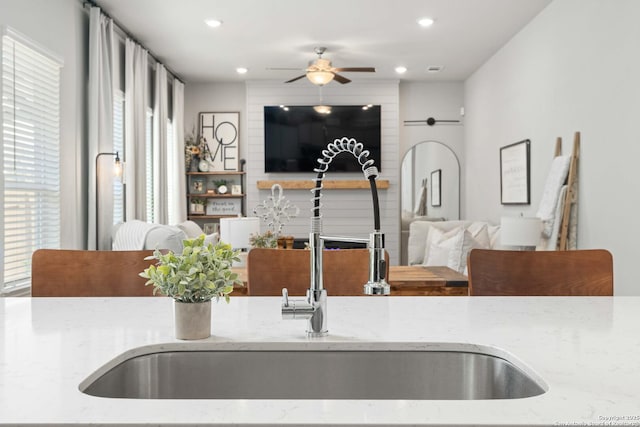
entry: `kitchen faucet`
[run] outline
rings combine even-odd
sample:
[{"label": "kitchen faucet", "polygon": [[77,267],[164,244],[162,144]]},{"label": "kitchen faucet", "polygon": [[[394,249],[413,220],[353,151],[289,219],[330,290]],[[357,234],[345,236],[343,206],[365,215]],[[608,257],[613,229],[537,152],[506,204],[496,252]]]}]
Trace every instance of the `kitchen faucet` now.
[{"label": "kitchen faucet", "polygon": [[[373,164],[373,160],[368,159],[369,153],[364,147],[362,143],[358,143],[354,138],[342,137],[329,144],[322,152],[323,157],[318,160],[319,166],[313,170],[317,173],[315,182],[311,223],[311,231],[309,235],[310,259],[310,286],[307,291],[305,300],[289,300],[287,288],[282,289],[282,316],[286,319],[308,319],[307,336],[323,336],[327,334],[327,292],[323,285],[323,264],[322,257],[325,240],[360,243],[366,243],[369,250],[369,281],[362,287],[365,295],[390,295],[390,287],[385,278],[387,269],[385,258],[384,235],[380,230],[379,202],[375,180],[378,175],[378,170]],[[322,215],[320,214],[322,181],[329,165],[335,156],[344,152],[351,152],[362,167],[365,178],[369,180],[373,201],[374,223],[374,230],[367,239],[358,238],[322,235]]]}]

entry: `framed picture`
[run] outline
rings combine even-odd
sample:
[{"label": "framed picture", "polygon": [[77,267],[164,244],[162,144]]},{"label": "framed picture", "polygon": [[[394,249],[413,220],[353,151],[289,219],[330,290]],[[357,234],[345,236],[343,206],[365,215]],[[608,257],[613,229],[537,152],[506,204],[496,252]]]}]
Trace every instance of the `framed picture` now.
[{"label": "framed picture", "polygon": [[237,171],[239,163],[238,159],[239,155],[239,112],[201,112],[199,115],[199,134],[206,139],[211,155],[211,159],[209,159],[210,171]]},{"label": "framed picture", "polygon": [[191,177],[190,180],[190,194],[202,194],[206,193],[207,189],[206,182],[206,178],[202,177]]},{"label": "framed picture", "polygon": [[241,213],[241,199],[210,199],[207,204],[206,211],[206,215],[225,216],[235,216]]},{"label": "framed picture", "polygon": [[209,235],[215,233],[217,233],[219,230],[219,224],[217,223],[205,223],[203,226],[203,230],[205,234]]},{"label": "framed picture", "polygon": [[232,185],[231,188],[231,194],[234,195],[242,195],[242,186],[240,185]]},{"label": "framed picture", "polygon": [[514,204],[530,204],[530,140],[524,140],[500,148],[500,168],[501,204],[505,205]]},{"label": "framed picture", "polygon": [[438,169],[431,172],[431,206],[437,207],[441,206],[441,169]]}]

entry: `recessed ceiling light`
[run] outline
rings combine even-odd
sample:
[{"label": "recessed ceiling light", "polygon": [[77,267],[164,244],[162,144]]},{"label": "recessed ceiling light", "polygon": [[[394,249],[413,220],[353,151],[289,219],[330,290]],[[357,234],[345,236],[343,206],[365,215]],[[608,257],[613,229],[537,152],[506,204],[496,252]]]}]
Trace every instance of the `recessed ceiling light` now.
[{"label": "recessed ceiling light", "polygon": [[420,26],[425,27],[429,27],[435,23],[434,19],[427,17],[423,17],[425,18],[421,18],[417,21]]},{"label": "recessed ceiling light", "polygon": [[205,22],[208,26],[214,28],[218,27],[222,25],[222,21],[221,20],[213,19],[209,19],[205,20]]},{"label": "recessed ceiling light", "polygon": [[246,74],[248,71],[248,69],[244,67],[238,67],[240,68],[236,68],[236,72],[239,74]]},{"label": "recessed ceiling light", "polygon": [[395,72],[399,74],[402,74],[406,72],[407,70],[407,68],[403,66],[399,66],[395,68]]}]

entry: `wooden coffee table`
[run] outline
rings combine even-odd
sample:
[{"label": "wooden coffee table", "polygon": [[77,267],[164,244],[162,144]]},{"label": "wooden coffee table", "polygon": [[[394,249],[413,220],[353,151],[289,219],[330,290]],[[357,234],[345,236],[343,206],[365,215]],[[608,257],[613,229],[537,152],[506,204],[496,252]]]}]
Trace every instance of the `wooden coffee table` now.
[{"label": "wooden coffee table", "polygon": [[[467,277],[449,268],[445,267],[403,266],[390,266],[388,281],[391,287],[391,296],[468,296],[468,281]],[[244,283],[235,287],[232,296],[240,296],[247,295],[247,272],[245,267],[234,267],[233,270],[239,274],[239,279]]]},{"label": "wooden coffee table", "polygon": [[446,267],[404,266],[390,266],[388,281],[391,287],[391,295],[400,296],[468,296],[468,277]]}]

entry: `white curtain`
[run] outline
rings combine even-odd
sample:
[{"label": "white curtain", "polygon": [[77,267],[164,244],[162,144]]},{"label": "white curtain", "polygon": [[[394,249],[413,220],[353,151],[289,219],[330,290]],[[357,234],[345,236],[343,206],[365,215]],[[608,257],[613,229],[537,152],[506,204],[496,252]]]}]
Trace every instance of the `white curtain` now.
[{"label": "white curtain", "polygon": [[174,184],[174,194],[170,196],[169,213],[169,217],[176,223],[184,222],[187,218],[186,189],[185,167],[184,126],[184,84],[174,78],[173,83],[173,98],[172,119],[175,144],[171,145],[175,148],[170,155],[169,161],[173,164],[169,169],[173,173],[168,177]]},{"label": "white curtain", "polygon": [[112,194],[112,188],[114,156],[108,155],[103,155],[98,158],[98,153],[111,153],[113,149],[113,66],[114,60],[113,39],[113,24],[111,20],[102,14],[99,7],[91,7],[90,14],[88,113],[88,170],[89,176],[88,199],[87,244],[89,249],[110,249],[111,235],[113,217]]},{"label": "white curtain", "polygon": [[153,171],[154,177],[153,181],[154,207],[154,223],[167,224],[168,220],[168,208],[167,195],[168,191],[167,178],[167,132],[168,112],[167,73],[163,64],[156,64],[153,127]]},{"label": "white curtain", "polygon": [[126,38],[125,57],[125,157],[126,213],[124,218],[128,221],[136,219],[146,222],[146,154],[145,150],[146,134],[146,116],[148,101],[148,52],[138,44]]}]

